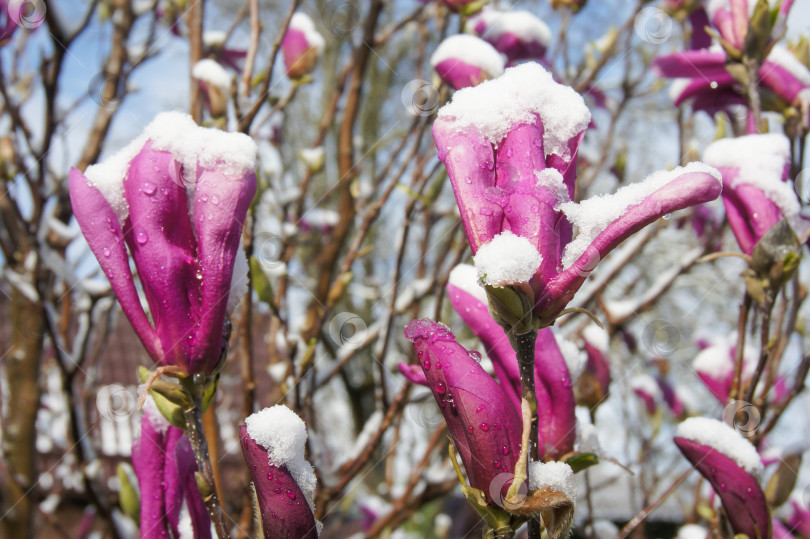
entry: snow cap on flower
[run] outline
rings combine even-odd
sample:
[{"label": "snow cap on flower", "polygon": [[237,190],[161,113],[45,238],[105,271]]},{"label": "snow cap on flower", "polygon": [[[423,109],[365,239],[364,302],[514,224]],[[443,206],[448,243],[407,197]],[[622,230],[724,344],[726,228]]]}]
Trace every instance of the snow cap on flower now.
[{"label": "snow cap on flower", "polygon": [[473,257],[480,280],[488,285],[496,287],[528,282],[534,274],[542,261],[542,257],[530,241],[509,231],[505,231],[495,236],[491,241],[482,245]]},{"label": "snow cap on flower", "polygon": [[232,79],[231,75],[217,62],[211,59],[204,59],[197,62],[192,69],[192,77],[199,82],[201,88],[204,94],[206,108],[213,117],[222,117],[227,111],[227,105],[230,94]]},{"label": "snow cap on flower", "polygon": [[[161,364],[176,365],[188,373],[210,374],[219,362],[224,343],[225,320],[247,288],[247,264],[240,246],[242,224],[256,188],[255,169],[256,145],[248,136],[199,127],[186,113],[160,113],[133,142],[100,164],[89,167],[84,174],[74,168],[69,172],[69,186],[72,209],[85,237],[135,331],[154,360]],[[142,307],[129,264],[131,254],[148,304],[151,323]]]},{"label": "snow cap on flower", "polygon": [[303,458],[307,435],[305,423],[291,410],[284,405],[275,405],[248,416],[240,430],[243,451],[255,487],[264,535],[268,539],[278,537],[316,538],[320,527],[313,517],[314,504],[313,497],[317,481],[311,464]]},{"label": "snow cap on flower", "polygon": [[532,461],[529,466],[528,472],[529,480],[529,488],[532,490],[547,488],[565,494],[574,504],[576,500],[576,484],[572,468],[566,463],[557,461],[545,462]]},{"label": "snow cap on flower", "polygon": [[325,41],[323,37],[317,30],[311,18],[302,12],[296,12],[293,16],[281,44],[283,54],[288,76],[293,79],[298,79],[311,73],[314,69],[325,47]]},{"label": "snow cap on flower", "polygon": [[683,454],[710,483],[721,500],[727,517],[734,534],[745,534],[749,537],[770,537],[772,528],[770,512],[759,482],[762,475],[763,466],[755,447],[730,426],[723,422],[713,419],[696,417],[687,419],[679,425],[674,441]]},{"label": "snow cap on flower", "polygon": [[528,11],[516,10],[503,11],[491,8],[485,8],[469,21],[467,27],[492,45],[507,57],[510,62],[526,59],[540,59],[545,55],[551,39],[551,32],[549,28],[544,22]]},{"label": "snow cap on flower", "polygon": [[[455,337],[445,325],[427,319],[411,321],[405,328],[405,335],[413,344],[428,384],[441,410],[472,487],[483,491],[488,502],[498,501],[497,489],[493,499],[492,486],[500,474],[513,472],[520,450],[522,423],[517,411],[507,397],[501,387],[490,375],[486,373],[470,352],[456,342]],[[509,484],[505,483],[500,495],[504,495]]]},{"label": "snow cap on flower", "polygon": [[786,181],[790,165],[790,142],[783,134],[770,133],[749,135],[735,138],[719,139],[704,150],[704,160],[721,171],[724,184],[723,200],[728,220],[742,250],[749,255],[758,241],[784,216],[796,234],[802,234],[807,228],[807,224],[800,215],[800,203],[790,183]]},{"label": "snow cap on flower", "polygon": [[446,38],[439,46],[431,57],[431,65],[440,77],[455,90],[476,85],[484,81],[500,76],[504,70],[504,61],[502,56],[487,42],[475,36],[466,34],[459,34]]}]

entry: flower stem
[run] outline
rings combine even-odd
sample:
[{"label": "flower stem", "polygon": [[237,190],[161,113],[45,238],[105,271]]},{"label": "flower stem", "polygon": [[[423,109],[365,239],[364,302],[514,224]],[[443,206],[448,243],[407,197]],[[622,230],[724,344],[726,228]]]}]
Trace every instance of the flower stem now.
[{"label": "flower stem", "polygon": [[[510,341],[516,353],[519,369],[521,385],[521,395],[528,403],[531,410],[531,427],[527,460],[538,459],[538,424],[537,403],[535,391],[534,363],[535,357],[535,345],[537,337],[537,330],[532,330],[526,333],[510,335]],[[539,523],[535,518],[528,522],[528,539],[538,539],[542,536]],[[526,464],[528,470],[528,461]]]},{"label": "flower stem", "polygon": [[496,529],[494,529],[488,526],[485,526],[482,533],[482,539],[513,539],[515,535],[514,531],[508,526],[503,527]]},{"label": "flower stem", "polygon": [[195,455],[198,469],[197,482],[203,499],[219,538],[224,539],[229,537],[219,499],[216,492],[214,476],[209,456],[208,445],[203,429],[202,416],[202,396],[195,396],[193,406],[183,411],[187,427],[186,432]]}]

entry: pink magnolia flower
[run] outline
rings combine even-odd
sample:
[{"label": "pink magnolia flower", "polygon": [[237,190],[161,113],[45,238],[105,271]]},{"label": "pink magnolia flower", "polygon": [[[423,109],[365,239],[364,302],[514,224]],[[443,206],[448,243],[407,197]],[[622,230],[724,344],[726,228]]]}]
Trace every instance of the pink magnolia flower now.
[{"label": "pink magnolia flower", "polygon": [[[720,48],[706,48],[711,43],[706,36],[699,33],[699,28],[695,26],[694,31],[697,36],[696,49],[658,57],[653,64],[653,69],[661,76],[678,79],[672,86],[671,95],[676,106],[689,101],[695,110],[704,110],[711,114],[727,110],[730,105],[747,105],[742,86],[726,68],[727,53]],[[788,105],[801,106],[810,101],[810,71],[781,45],[774,45],[758,70],[759,86]],[[709,14],[712,24],[726,43],[737,50],[742,50],[748,29],[750,15],[756,2],[745,0],[729,0],[709,3]],[[778,35],[793,2],[788,1],[781,4],[774,33]]]},{"label": "pink magnolia flower", "polygon": [[806,502],[802,502],[796,499],[792,499],[791,502],[792,513],[788,523],[789,527],[795,532],[804,536],[810,536],[810,509]]},{"label": "pink magnolia flower", "polygon": [[188,513],[195,538],[211,538],[211,522],[196,483],[194,474],[197,469],[195,457],[188,439],[182,430],[169,424],[154,405],[152,400],[148,399],[141,422],[141,433],[132,446],[132,463],[138,480],[141,496],[140,537],[146,539],[166,537],[181,537],[181,514]]},{"label": "pink magnolia flower", "polygon": [[545,55],[551,39],[551,32],[549,28],[544,22],[528,11],[514,10],[502,11],[486,7],[468,22],[468,28],[483,39],[491,44],[499,52],[505,55],[510,63],[526,59],[540,59]]},{"label": "pink magnolia flower", "polygon": [[264,537],[270,539],[285,537],[307,539],[317,539],[320,525],[314,518],[313,496],[316,480],[312,466],[304,458],[304,451],[307,435],[305,424],[293,411],[282,405],[277,405],[253,414],[245,419],[245,425],[240,426],[239,431],[243,452],[256,492]]},{"label": "pink magnolia flower", "polygon": [[790,166],[790,141],[782,134],[762,134],[719,140],[711,144],[704,152],[704,161],[720,170],[724,187],[722,196],[728,221],[742,251],[749,255],[763,235],[784,216],[799,235],[807,227],[799,215],[800,204],[791,184],[787,182]]},{"label": "pink magnolia flower", "polygon": [[406,326],[405,335],[413,344],[428,385],[441,409],[454,444],[462,461],[472,487],[484,492],[488,502],[493,503],[493,493],[496,498],[505,494],[510,482],[496,483],[496,478],[503,473],[513,473],[520,453],[522,422],[518,413],[500,385],[480,366],[471,353],[459,344],[447,327],[440,323],[425,319],[412,321]]},{"label": "pink magnolia flower", "polygon": [[211,116],[217,118],[225,115],[227,111],[227,107],[231,92],[232,77],[217,61],[210,59],[203,59],[196,63],[192,69],[192,76],[198,83],[203,94],[205,106]]},{"label": "pink magnolia flower", "polygon": [[[451,103],[441,109],[432,129],[439,158],[446,166],[479,273],[486,284],[494,287],[528,283],[534,295],[534,315],[541,325],[550,325],[571,299],[598,262],[627,237],[665,214],[716,198],[722,189],[717,171],[697,162],[674,171],[655,173],[643,182],[622,188],[614,195],[598,197],[579,203],[573,203],[577,148],[591,117],[580,96],[570,88],[556,83],[538,63],[528,63],[509,69],[500,78],[456,92]],[[574,223],[580,232],[572,242]]]},{"label": "pink magnolia flower", "polygon": [[488,43],[475,36],[464,34],[460,34],[444,39],[431,58],[431,65],[442,80],[456,90],[466,87],[472,86],[501,75],[504,69],[504,61],[501,55]]},{"label": "pink magnolia flower", "polygon": [[607,397],[611,380],[611,375],[609,353],[609,335],[593,323],[584,329],[582,333],[583,342],[587,360],[582,373],[574,386],[574,391],[577,404],[594,409],[600,405]]},{"label": "pink magnolia flower", "polygon": [[683,454],[711,484],[720,499],[734,534],[746,534],[749,538],[759,537],[764,538],[771,537],[771,516],[760,482],[763,467],[756,449],[735,430],[723,422],[707,418],[690,418],[679,425],[674,441]]},{"label": "pink magnolia flower", "polygon": [[[174,365],[189,373],[209,374],[218,366],[225,343],[225,320],[246,290],[247,261],[239,245],[243,221],[255,191],[255,143],[247,136],[198,127],[189,116],[179,113],[164,113],[157,116],[135,141],[105,162],[88,168],[85,175],[75,169],[70,170],[69,186],[72,209],[86,239],[117,296],[122,309],[152,358],[160,365]],[[142,306],[129,263],[129,255],[133,260],[149,309],[151,323]]]},{"label": "pink magnolia flower", "polygon": [[311,18],[304,13],[296,12],[293,16],[281,43],[281,47],[288,76],[292,79],[299,79],[313,71],[325,47],[325,41],[321,34],[317,31]]},{"label": "pink magnolia flower", "polygon": [[[538,332],[535,348],[535,388],[538,412],[538,444],[542,460],[558,459],[573,451],[576,438],[576,402],[574,398],[573,385],[584,365],[585,359],[572,343],[568,343],[573,350],[566,348],[567,353],[563,353],[551,329],[545,328]],[[477,282],[474,268],[469,265],[460,265],[453,269],[447,287],[448,297],[455,310],[481,341],[492,362],[496,378],[501,382],[502,389],[516,410],[520,410],[520,377],[516,355],[503,328],[492,319],[487,308],[487,299],[483,289]]]},{"label": "pink magnolia flower", "polygon": [[0,0],[0,46],[5,45],[11,38],[16,30],[19,26],[20,16],[24,5],[22,2],[15,8],[13,4],[5,0]]},{"label": "pink magnolia flower", "polygon": [[228,36],[226,32],[210,30],[203,33],[203,42],[206,50],[213,54],[218,62],[228,67],[238,73],[241,72],[243,67],[242,62],[247,55],[247,50],[242,48],[228,47],[226,41]]}]

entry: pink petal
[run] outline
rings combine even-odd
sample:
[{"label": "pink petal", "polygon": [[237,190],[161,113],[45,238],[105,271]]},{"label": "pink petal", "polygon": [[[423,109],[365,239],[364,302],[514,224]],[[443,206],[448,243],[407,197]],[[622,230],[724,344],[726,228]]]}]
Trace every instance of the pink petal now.
[{"label": "pink petal", "polygon": [[84,175],[75,168],[71,168],[69,175],[69,192],[73,212],[89,245],[111,285],[125,314],[151,357],[159,362],[163,356],[160,341],[142,308],[129,266],[129,261],[122,231],[117,217],[107,201],[98,189],[89,185]]},{"label": "pink petal", "polygon": [[475,86],[488,78],[481,68],[458,59],[454,58],[447,58],[433,67],[442,80],[456,90],[467,87]]},{"label": "pink petal", "polygon": [[762,489],[756,480],[730,457],[710,447],[685,438],[677,437],[673,440],[684,455],[710,483],[720,498],[727,517],[736,534],[744,533],[751,538],[759,537],[766,538],[771,536],[771,516]]},{"label": "pink petal", "polygon": [[706,50],[689,50],[655,58],[652,65],[653,71],[661,76],[669,78],[699,78],[709,81],[729,75],[725,67],[726,56],[724,52],[713,52]]}]

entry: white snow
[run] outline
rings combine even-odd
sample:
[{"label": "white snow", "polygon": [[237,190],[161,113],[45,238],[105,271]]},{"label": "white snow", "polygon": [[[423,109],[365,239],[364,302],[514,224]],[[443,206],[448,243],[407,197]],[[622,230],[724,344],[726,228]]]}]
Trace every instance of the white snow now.
[{"label": "white snow", "polygon": [[686,88],[692,81],[694,79],[686,78],[676,78],[672,79],[668,92],[669,97],[673,102],[677,101]]},{"label": "white snow", "polygon": [[481,286],[475,266],[468,264],[459,264],[452,269],[449,275],[448,283],[458,288],[471,295],[476,299],[486,305],[488,305],[488,299],[485,289]]},{"label": "white snow", "polygon": [[790,142],[784,135],[776,133],[747,135],[742,137],[721,139],[708,146],[704,152],[704,161],[715,167],[732,169],[739,174],[735,177],[728,173],[726,180],[732,188],[740,184],[747,184],[755,187],[762,191],[780,210],[797,232],[801,232],[803,228],[799,222],[800,203],[790,183],[783,180],[790,157]]},{"label": "white snow", "polygon": [[582,330],[582,337],[586,342],[594,347],[604,354],[609,353],[609,336],[606,331],[595,324],[591,323]]},{"label": "white snow", "polygon": [[153,148],[160,151],[169,151],[184,168],[184,183],[192,192],[196,184],[197,166],[217,170],[227,176],[240,176],[255,170],[257,149],[255,142],[247,135],[240,133],[228,133],[215,128],[204,128],[197,125],[188,114],[174,111],[160,113],[148,124],[143,133],[129,144],[102,162],[87,168],[85,175],[90,185],[98,188],[122,222],[129,213],[124,196],[123,181],[131,161],[140,151],[147,141],[151,141]]},{"label": "white snow", "polygon": [[310,506],[314,511],[313,495],[316,484],[316,479],[312,466],[304,457],[304,451],[307,438],[307,431],[304,422],[291,410],[283,405],[276,405],[264,409],[249,416],[244,420],[249,436],[258,444],[267,450],[269,461],[272,465],[286,467],[305,495]]},{"label": "white snow", "polygon": [[733,371],[734,365],[730,355],[729,349],[725,346],[718,345],[708,347],[698,353],[695,358],[692,365],[695,371],[706,375],[713,379],[721,380],[730,375]]},{"label": "white snow", "polygon": [[756,478],[761,477],[763,466],[756,449],[751,443],[740,435],[734,428],[723,422],[715,419],[700,417],[694,417],[686,420],[677,427],[677,436],[708,446],[731,458],[741,467]]},{"label": "white snow", "polygon": [[570,157],[567,142],[586,128],[590,121],[590,113],[581,96],[571,88],[555,82],[551,74],[538,63],[528,62],[506,70],[502,76],[475,86],[456,91],[451,102],[440,109],[438,114],[440,118],[452,118],[457,131],[463,131],[470,126],[475,127],[495,145],[499,144],[507,134],[516,124],[534,122],[534,114],[539,115],[544,127],[543,140],[545,156],[558,155],[564,158]]},{"label": "white snow", "polygon": [[721,175],[716,169],[701,162],[694,162],[682,167],[678,167],[670,171],[659,171],[651,174],[641,181],[621,187],[616,193],[592,197],[579,203],[569,202],[560,205],[560,209],[571,223],[576,226],[578,231],[575,239],[567,245],[563,257],[564,268],[570,267],[606,227],[625,213],[627,209],[640,203],[647,197],[684,174],[700,172],[710,174],[720,181]]},{"label": "white snow", "polygon": [[224,95],[228,95],[230,91],[232,79],[231,75],[219,63],[212,59],[204,59],[197,62],[192,69],[192,78],[205,82],[219,89]]},{"label": "white snow", "polygon": [[[170,425],[168,422],[159,410],[151,395],[148,394],[144,402],[143,409],[145,416],[150,422],[155,431],[161,433],[165,433]],[[105,386],[104,390],[108,388],[112,386]],[[121,386],[117,386],[122,390]]]},{"label": "white snow", "polygon": [[542,261],[542,257],[532,243],[524,237],[515,235],[510,231],[505,231],[495,236],[490,242],[481,246],[473,258],[480,280],[486,284],[496,287],[502,287],[507,285],[528,282],[535,273]]},{"label": "white snow", "polygon": [[576,486],[573,471],[569,465],[563,462],[542,462],[532,461],[529,465],[528,476],[529,474],[529,488],[533,490],[545,487],[561,493],[565,495],[570,499],[572,503],[576,503]]},{"label": "white snow", "polygon": [[217,30],[207,30],[203,32],[203,42],[206,47],[222,47],[225,43],[227,38],[227,34],[225,31]]},{"label": "white snow", "polygon": [[524,42],[538,42],[547,48],[551,40],[551,31],[547,24],[530,12],[523,10],[516,10],[502,11],[485,7],[479,15],[471,19],[468,24],[468,28],[473,29],[482,20],[486,27],[482,36],[492,40],[497,40],[501,35],[508,34],[515,36]]},{"label": "white snow", "polygon": [[479,68],[491,77],[500,76],[504,70],[504,59],[494,47],[485,41],[475,36],[467,34],[458,34],[447,38],[441,43],[431,57],[430,61],[433,68],[445,60],[456,60]]},{"label": "white snow", "polygon": [[585,352],[580,350],[576,344],[563,337],[560,333],[553,329],[552,331],[556,341],[557,345],[565,360],[569,373],[572,382],[576,381],[582,373],[586,365],[587,360],[587,356]]},{"label": "white snow", "polygon": [[676,539],[706,539],[710,536],[708,530],[702,526],[695,524],[689,524],[683,526],[679,529],[677,534]]},{"label": "white snow", "polygon": [[317,30],[311,18],[303,12],[296,12],[290,20],[289,28],[302,32],[309,47],[315,49],[318,54],[322,52],[325,46],[325,41],[322,35]]},{"label": "white snow", "polygon": [[810,70],[804,65],[786,48],[779,44],[773,45],[773,47],[766,60],[775,64],[783,68],[801,82],[803,86],[810,86]]},{"label": "white snow", "polygon": [[570,201],[570,196],[562,175],[557,169],[549,167],[540,171],[535,171],[535,175],[537,179],[536,186],[541,187],[555,194],[557,199],[557,204],[562,204]]}]

